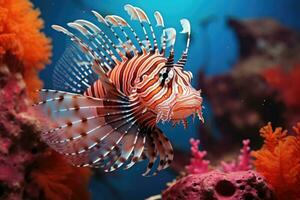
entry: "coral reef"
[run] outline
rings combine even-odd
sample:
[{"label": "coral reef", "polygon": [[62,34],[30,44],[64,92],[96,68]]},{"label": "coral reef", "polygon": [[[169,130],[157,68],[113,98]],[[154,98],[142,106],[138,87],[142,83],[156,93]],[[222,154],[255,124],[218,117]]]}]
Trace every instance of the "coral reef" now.
[{"label": "coral reef", "polygon": [[23,64],[23,68],[11,68],[11,72],[20,71],[27,86],[27,91],[31,96],[33,95],[32,91],[41,88],[42,82],[38,78],[38,72],[50,61],[51,49],[50,41],[44,34],[40,32],[43,27],[43,21],[39,18],[40,12],[32,7],[33,6],[29,0],[0,0],[0,63],[6,54],[10,54],[12,55]]},{"label": "coral reef", "polygon": [[88,185],[89,175],[88,169],[79,169],[72,166],[55,153],[48,148],[40,141],[39,136],[43,128],[41,123],[46,120],[31,110],[30,101],[26,95],[24,82],[20,73],[11,73],[8,68],[3,63],[0,68],[0,147],[0,199],[51,199],[55,200],[64,199],[89,199],[89,193],[87,189]]},{"label": "coral reef", "polygon": [[35,164],[37,168],[31,173],[32,178],[38,186],[42,188],[44,194],[47,199],[60,200],[70,199],[71,200],[79,200],[90,199],[89,191],[88,193],[87,188],[89,183],[90,171],[85,168],[77,168],[73,167],[68,163],[57,153],[52,152],[48,155],[42,156],[36,160]]},{"label": "coral reef", "polygon": [[256,151],[252,154],[256,159],[254,163],[256,170],[264,176],[270,185],[271,184],[274,188],[274,190],[279,200],[283,200],[300,199],[300,190],[299,192],[300,179],[300,123],[296,123],[298,124],[294,128],[295,135],[290,135],[287,131],[283,131],[282,128],[277,128],[273,129],[270,123],[264,127],[260,131],[261,135],[264,139],[264,145],[260,150]]},{"label": "coral reef", "polygon": [[252,199],[265,200],[271,200],[275,199],[272,189],[272,187],[265,182],[264,178],[254,171],[243,171],[228,173],[221,172],[217,170],[202,174],[197,174],[189,175],[183,178],[176,182],[172,185],[166,190],[162,194],[162,200],[173,200],[177,199],[186,200],[197,200],[201,199],[206,200],[235,200],[239,199],[248,200]]},{"label": "coral reef", "polygon": [[47,120],[32,110],[29,96],[32,97],[29,91],[33,91],[41,86],[41,82],[38,78],[38,71],[43,68],[45,64],[49,62],[50,50],[50,41],[40,31],[43,25],[42,21],[39,17],[39,12],[33,9],[31,3],[26,0],[0,0],[0,108],[0,199],[11,199],[15,200],[22,199],[43,199],[54,200],[89,199],[88,185],[90,173],[87,169],[79,169],[72,166],[68,163],[59,155],[51,150],[44,144],[40,140],[39,136],[47,124],[49,124]]}]

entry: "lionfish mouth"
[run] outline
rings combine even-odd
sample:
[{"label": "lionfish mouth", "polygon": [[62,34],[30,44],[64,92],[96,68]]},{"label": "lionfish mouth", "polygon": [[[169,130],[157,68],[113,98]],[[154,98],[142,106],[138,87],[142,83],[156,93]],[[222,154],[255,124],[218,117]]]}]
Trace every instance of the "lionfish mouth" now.
[{"label": "lionfish mouth", "polygon": [[191,115],[192,117],[192,121],[194,122],[196,117],[198,117],[198,119],[204,123],[204,119],[202,113],[202,108],[201,106],[196,108],[194,107],[186,107],[180,108],[176,110],[174,108],[174,113],[172,117],[171,116],[171,120],[173,123],[173,127],[175,127],[177,125],[181,124],[185,127],[183,128],[187,128],[188,124],[188,119]]},{"label": "lionfish mouth", "polygon": [[196,106],[183,106],[181,107],[179,106],[168,108],[168,112],[167,109],[161,109],[161,112],[158,113],[157,118],[157,123],[160,121],[164,122],[163,123],[167,121],[172,121],[174,127],[177,125],[181,124],[185,127],[183,128],[187,128],[188,123],[188,119],[191,115],[192,117],[192,121],[194,122],[196,117],[198,117],[198,119],[204,123],[204,119],[202,113],[202,106],[200,105]]}]

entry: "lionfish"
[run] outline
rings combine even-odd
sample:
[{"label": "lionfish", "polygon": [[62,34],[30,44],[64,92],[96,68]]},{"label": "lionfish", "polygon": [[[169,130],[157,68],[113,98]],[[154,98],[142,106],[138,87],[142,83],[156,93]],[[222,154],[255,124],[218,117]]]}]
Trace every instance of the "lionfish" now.
[{"label": "lionfish", "polygon": [[[43,109],[54,121],[53,127],[42,134],[42,139],[52,148],[62,154],[74,165],[80,167],[88,166],[102,169],[106,172],[113,171],[123,166],[126,170],[133,166],[136,162],[147,159],[148,163],[144,176],[155,175],[159,171],[168,167],[173,160],[174,154],[170,141],[158,127],[157,122],[173,121],[174,125],[181,121],[187,127],[187,117],[198,115],[199,119],[203,121],[202,112],[202,98],[199,91],[195,90],[191,85],[192,73],[184,70],[189,48],[191,30],[189,21],[185,18],[180,21],[183,28],[182,33],[187,34],[186,47],[178,61],[174,63],[174,47],[177,31],[173,28],[165,28],[163,17],[157,10],[154,14],[157,25],[155,31],[147,15],[142,9],[126,4],[124,8],[130,16],[132,20],[137,22],[142,34],[138,34],[126,20],[116,15],[101,16],[97,11],[91,11],[103,28],[88,21],[80,19],[67,24],[71,28],[78,33],[76,34],[58,25],[53,25],[52,28],[67,35],[73,44],[60,59],[53,72],[53,82],[58,90],[44,89],[40,90],[41,101],[34,105]],[[158,41],[154,31],[162,33]],[[139,35],[144,35],[144,40],[141,40]],[[105,34],[110,30],[110,35]]]}]

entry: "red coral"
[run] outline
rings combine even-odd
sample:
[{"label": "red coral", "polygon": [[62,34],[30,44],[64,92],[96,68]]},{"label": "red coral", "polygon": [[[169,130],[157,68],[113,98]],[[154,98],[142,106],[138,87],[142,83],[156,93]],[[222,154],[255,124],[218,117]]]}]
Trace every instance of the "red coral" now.
[{"label": "red coral", "polygon": [[295,108],[300,108],[300,65],[295,65],[293,68],[288,71],[283,71],[285,70],[280,67],[276,67],[268,69],[263,72],[263,76],[270,85],[274,88],[279,91],[279,93],[287,106],[292,108],[297,107]]},{"label": "red coral", "polygon": [[[24,65],[24,69],[22,72],[28,91],[33,91],[40,88],[42,84],[38,77],[38,73],[46,64],[50,62],[49,58],[51,54],[51,49],[50,40],[42,33],[40,31],[43,27],[43,21],[39,18],[40,12],[33,7],[29,0],[0,0],[0,64],[6,54],[11,54]],[[15,70],[15,66],[9,66],[13,72]]]},{"label": "red coral", "polygon": [[300,129],[300,123],[299,122],[295,128],[294,126],[295,135],[288,135],[287,131],[283,131],[282,128],[276,128],[274,131],[270,122],[267,126],[263,127],[260,131],[262,137],[264,138],[265,142],[263,146],[260,150],[253,152],[253,155],[256,159],[254,164],[258,172],[265,176],[267,180],[274,188],[278,198],[280,200],[300,199],[300,192],[299,188],[300,182]]}]

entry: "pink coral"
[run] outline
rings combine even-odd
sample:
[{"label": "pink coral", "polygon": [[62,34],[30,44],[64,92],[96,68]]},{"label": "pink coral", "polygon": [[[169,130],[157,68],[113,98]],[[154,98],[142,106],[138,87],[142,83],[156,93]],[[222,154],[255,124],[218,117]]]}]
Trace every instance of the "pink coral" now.
[{"label": "pink coral", "polygon": [[204,159],[208,152],[204,151],[200,151],[198,147],[200,143],[200,140],[191,139],[190,141],[191,145],[191,150],[192,156],[190,160],[190,165],[186,166],[186,170],[188,174],[200,174],[205,173],[209,171],[213,168],[217,168],[222,171],[227,172],[244,171],[249,170],[252,168],[251,161],[251,151],[249,145],[250,144],[250,140],[243,140],[243,147],[240,151],[241,153],[238,158],[237,160],[233,160],[228,162],[222,161],[221,160],[220,166],[211,167],[210,165],[210,161]]},{"label": "pink coral", "polygon": [[252,168],[251,163],[251,151],[249,146],[250,142],[250,141],[248,138],[247,140],[243,140],[243,147],[240,151],[241,153],[238,158],[238,161],[232,160],[234,161],[229,162],[221,161],[221,166],[223,171],[225,172],[244,171],[250,170]]},{"label": "pink coral", "polygon": [[199,149],[198,147],[200,143],[200,140],[190,139],[191,149],[192,157],[190,163],[190,165],[186,166],[186,169],[189,174],[199,174],[204,173],[209,171],[209,165],[210,161],[204,159],[207,153],[206,151],[199,151]]},{"label": "pink coral", "polygon": [[263,177],[254,171],[243,171],[227,173],[222,172],[215,170],[207,173],[201,174],[193,174],[182,178],[175,183],[162,193],[162,199],[165,200],[197,200],[201,199],[206,200],[210,199],[219,200],[233,200],[242,199],[246,200],[251,199],[258,199],[271,200],[275,199],[271,186],[266,183]]}]

